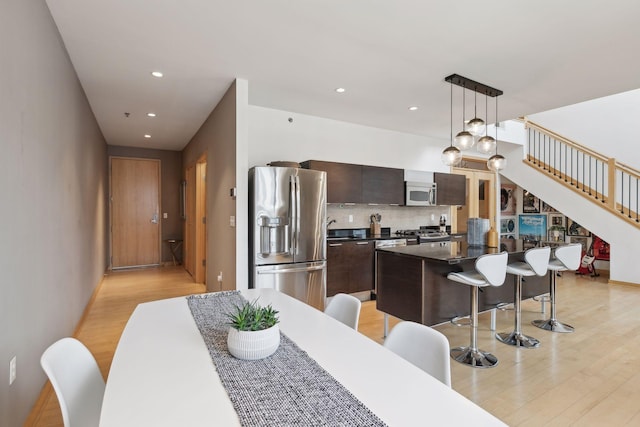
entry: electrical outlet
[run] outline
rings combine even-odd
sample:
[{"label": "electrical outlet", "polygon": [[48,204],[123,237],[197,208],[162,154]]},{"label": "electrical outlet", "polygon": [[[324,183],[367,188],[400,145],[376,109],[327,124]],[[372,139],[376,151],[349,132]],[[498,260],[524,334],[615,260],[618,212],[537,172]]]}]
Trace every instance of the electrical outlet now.
[{"label": "electrical outlet", "polygon": [[223,275],[222,270],[217,277],[217,281],[221,283],[223,280]]},{"label": "electrical outlet", "polygon": [[9,385],[13,384],[16,378],[16,370],[17,356],[15,356],[11,359],[10,363],[9,372]]},{"label": "electrical outlet", "polygon": [[353,215],[348,215],[348,222],[351,223],[352,223],[354,219],[353,220]]},{"label": "electrical outlet", "polygon": [[231,227],[235,227],[235,216],[230,216],[230,225]]},{"label": "electrical outlet", "polygon": [[164,212],[166,213],[163,213],[163,219],[168,219],[168,213]]}]

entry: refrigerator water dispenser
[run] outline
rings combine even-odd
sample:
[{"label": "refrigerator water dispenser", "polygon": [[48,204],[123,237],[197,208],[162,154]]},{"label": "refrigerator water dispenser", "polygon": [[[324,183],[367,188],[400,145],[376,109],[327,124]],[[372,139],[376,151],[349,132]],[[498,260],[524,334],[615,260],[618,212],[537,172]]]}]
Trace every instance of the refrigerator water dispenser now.
[{"label": "refrigerator water dispenser", "polygon": [[258,217],[258,225],[260,228],[260,252],[262,256],[267,256],[271,254],[285,254],[290,251],[289,226],[288,218],[280,217],[270,217],[262,215]]}]

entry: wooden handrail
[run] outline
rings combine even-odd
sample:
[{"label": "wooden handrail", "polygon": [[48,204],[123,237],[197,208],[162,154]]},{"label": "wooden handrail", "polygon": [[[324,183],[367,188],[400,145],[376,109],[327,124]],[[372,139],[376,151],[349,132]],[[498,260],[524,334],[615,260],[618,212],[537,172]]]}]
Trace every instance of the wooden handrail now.
[{"label": "wooden handrail", "polygon": [[531,128],[539,131],[550,136],[559,141],[566,143],[566,144],[586,153],[595,158],[605,163],[610,159],[605,156],[601,154],[596,152],[589,148],[567,138],[552,131],[525,119],[525,129]]},{"label": "wooden handrail", "polygon": [[616,169],[618,169],[624,172],[625,174],[633,176],[635,178],[640,179],[640,172],[633,168],[625,164],[616,161],[615,166],[616,164]]}]

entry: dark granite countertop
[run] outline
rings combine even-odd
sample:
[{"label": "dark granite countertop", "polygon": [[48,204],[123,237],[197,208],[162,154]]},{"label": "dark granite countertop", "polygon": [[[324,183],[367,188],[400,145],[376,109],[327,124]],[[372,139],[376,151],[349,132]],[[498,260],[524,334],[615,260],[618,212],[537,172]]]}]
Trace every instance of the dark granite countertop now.
[{"label": "dark granite countertop", "polygon": [[377,240],[383,240],[401,238],[398,236],[392,235],[389,228],[381,228],[382,233],[379,235],[371,235],[369,228],[359,228],[357,229],[332,229],[328,230],[327,237],[328,242],[354,241]]},{"label": "dark granite countertop", "polygon": [[466,260],[472,260],[482,255],[496,253],[503,251],[514,254],[521,253],[530,248],[540,246],[549,246],[550,242],[534,242],[517,239],[501,239],[500,244],[500,248],[492,248],[485,246],[470,246],[465,241],[440,242],[428,243],[410,246],[385,248],[381,248],[376,250],[402,255],[416,257],[453,264]]}]

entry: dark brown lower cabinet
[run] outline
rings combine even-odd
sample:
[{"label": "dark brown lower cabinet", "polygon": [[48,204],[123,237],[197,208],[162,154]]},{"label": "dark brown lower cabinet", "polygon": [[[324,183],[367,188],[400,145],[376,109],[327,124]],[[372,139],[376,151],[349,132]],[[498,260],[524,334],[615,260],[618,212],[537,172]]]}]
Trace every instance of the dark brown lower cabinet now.
[{"label": "dark brown lower cabinet", "polygon": [[374,284],[374,241],[358,241],[356,242],[339,242],[329,243],[327,249],[327,298],[338,293],[352,293],[373,290]]}]

